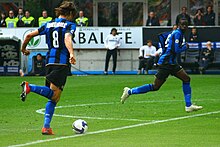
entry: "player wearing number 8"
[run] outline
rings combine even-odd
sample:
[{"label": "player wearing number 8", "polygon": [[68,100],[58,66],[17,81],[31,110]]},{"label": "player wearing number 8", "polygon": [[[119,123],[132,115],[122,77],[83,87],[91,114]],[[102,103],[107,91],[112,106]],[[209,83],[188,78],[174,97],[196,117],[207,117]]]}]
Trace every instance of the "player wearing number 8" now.
[{"label": "player wearing number 8", "polygon": [[27,35],[22,45],[21,51],[25,55],[29,55],[30,51],[26,49],[27,44],[34,36],[41,35],[46,35],[46,42],[48,45],[49,50],[46,57],[46,86],[39,86],[31,84],[25,81],[21,83],[22,88],[21,99],[24,102],[28,93],[33,92],[43,96],[49,100],[46,105],[44,120],[44,125],[42,129],[42,135],[52,135],[53,133],[50,127],[50,123],[55,109],[55,107],[59,100],[66,81],[67,76],[69,72],[69,68],[68,64],[75,64],[76,61],[74,55],[72,40],[76,27],[76,25],[69,20],[72,20],[76,12],[74,3],[65,1],[57,8],[54,9],[58,18],[45,24],[38,29],[34,31]]}]

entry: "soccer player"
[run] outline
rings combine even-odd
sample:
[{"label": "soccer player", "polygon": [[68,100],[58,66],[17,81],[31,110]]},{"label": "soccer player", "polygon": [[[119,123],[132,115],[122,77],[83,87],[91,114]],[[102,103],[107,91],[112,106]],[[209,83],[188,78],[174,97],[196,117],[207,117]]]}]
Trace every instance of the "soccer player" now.
[{"label": "soccer player", "polygon": [[34,85],[24,81],[21,85],[23,89],[21,95],[21,101],[25,101],[28,93],[33,92],[43,96],[49,100],[46,105],[44,120],[44,125],[42,129],[42,135],[52,135],[54,134],[51,128],[50,129],[50,124],[54,111],[56,105],[60,99],[61,94],[65,84],[67,76],[69,72],[69,63],[74,64],[76,63],[74,52],[72,44],[72,38],[74,34],[76,27],[75,23],[71,22],[74,16],[75,10],[74,3],[65,1],[57,8],[55,8],[55,12],[58,17],[54,20],[49,22],[42,26],[38,29],[30,33],[26,36],[22,46],[21,50],[24,55],[29,55],[30,51],[26,49],[27,44],[34,36],[41,35],[46,35],[47,42],[49,50],[46,57],[46,79],[45,86],[40,86]]},{"label": "soccer player", "polygon": [[151,91],[155,91],[159,90],[162,85],[163,85],[167,78],[170,74],[176,77],[182,81],[182,87],[184,95],[185,101],[186,107],[185,105],[185,110],[186,112],[190,112],[202,109],[202,106],[193,105],[191,101],[191,95],[190,78],[181,66],[177,64],[177,62],[176,55],[181,52],[186,50],[188,48],[188,44],[184,42],[184,36],[183,36],[185,32],[188,28],[188,21],[185,19],[181,19],[179,22],[179,26],[177,30],[174,30],[171,34],[162,44],[165,44],[161,55],[158,62],[159,65],[157,74],[154,76],[156,77],[153,84],[147,84],[139,87],[131,88],[125,87],[123,93],[121,97],[121,103],[123,104],[127,98],[131,95],[136,94],[141,94],[146,93]]}]

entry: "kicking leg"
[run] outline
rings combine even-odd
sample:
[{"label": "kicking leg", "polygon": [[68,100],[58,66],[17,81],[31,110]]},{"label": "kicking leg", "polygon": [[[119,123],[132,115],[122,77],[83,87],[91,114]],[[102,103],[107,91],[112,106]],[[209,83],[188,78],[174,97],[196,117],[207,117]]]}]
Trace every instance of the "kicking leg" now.
[{"label": "kicking leg", "polygon": [[27,96],[27,94],[30,94],[28,93],[33,92],[45,97],[49,99],[51,99],[53,97],[54,93],[54,91],[48,87],[46,86],[39,86],[31,84],[29,84],[29,83],[25,81],[21,83],[22,88],[22,92],[20,96],[22,101],[25,101]]},{"label": "kicking leg", "polygon": [[55,107],[59,100],[61,95],[61,89],[56,86],[52,83],[50,83],[50,87],[44,86],[38,86],[30,84],[27,83],[29,82],[22,82],[21,87],[22,85],[23,89],[21,96],[22,101],[25,101],[26,97],[28,93],[33,92],[43,96],[49,99],[49,100],[46,105],[45,111],[44,122],[44,127],[42,129],[42,134],[45,135],[53,135],[52,129],[50,127],[50,123],[52,119],[52,117],[54,113]]}]

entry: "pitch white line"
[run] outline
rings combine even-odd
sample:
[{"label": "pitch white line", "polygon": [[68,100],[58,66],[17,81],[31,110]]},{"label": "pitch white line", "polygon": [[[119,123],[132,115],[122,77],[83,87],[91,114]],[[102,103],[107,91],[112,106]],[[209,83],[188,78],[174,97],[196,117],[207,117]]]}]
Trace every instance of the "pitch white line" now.
[{"label": "pitch white line", "polygon": [[[104,120],[113,120],[128,121],[146,122],[152,121],[153,120],[148,120],[134,119],[130,118],[132,119],[115,118],[110,118],[96,117],[80,116],[63,115],[61,114],[54,114],[53,116],[63,117],[68,118],[74,118],[89,119]],[[99,103],[83,104],[70,105],[62,106],[57,106],[56,109],[64,108],[75,107],[81,107],[90,106],[105,105],[111,105],[116,103],[110,102],[108,103]],[[35,111],[40,114],[44,114],[45,108],[43,108],[41,109]]]},{"label": "pitch white line", "polygon": [[[61,114],[54,114],[53,116],[68,118],[73,118],[88,119],[103,120],[112,120],[127,121],[131,121],[144,122],[148,122],[153,120],[148,120],[134,119],[130,118],[132,119],[115,118],[111,118],[97,117],[80,116],[63,115]],[[44,114],[45,109],[43,109],[45,108],[41,109],[35,111],[40,114]]]},{"label": "pitch white line", "polygon": [[180,120],[191,118],[203,116],[205,116],[207,115],[220,113],[220,109],[219,111],[210,112],[198,114],[186,116],[173,118],[162,120],[160,120],[149,122],[138,124],[126,126],[115,128],[110,129],[102,130],[91,132],[89,132],[85,134],[78,135],[74,135],[59,137],[50,139],[40,140],[35,141],[22,144],[12,145],[7,147],[19,147],[31,145],[47,142],[55,141],[60,140],[71,138],[74,138],[90,135],[104,133],[109,132],[121,130],[133,128],[137,127],[146,126],[148,125],[161,123]]},{"label": "pitch white line", "polygon": [[94,117],[80,116],[76,116],[64,115],[54,114],[54,116],[56,116],[68,118],[74,118],[89,119],[104,120],[112,120],[127,121],[131,121],[144,122],[148,122],[153,120],[147,120],[133,119],[127,119],[113,118],[108,118],[98,117]]},{"label": "pitch white line", "polygon": [[[81,116],[64,115],[60,114],[54,114],[54,116],[62,117],[67,118],[75,118],[88,119],[105,120],[111,120],[128,121],[144,122],[148,122],[153,120],[146,120],[136,119],[130,118],[132,119],[115,118],[111,118],[97,117]],[[104,102],[102,103],[97,103],[81,104],[70,105],[62,106],[58,106],[54,109],[66,108],[73,107],[82,107],[89,106],[106,105],[112,105],[116,103],[112,102]],[[182,102],[182,100],[149,100],[145,101],[140,101],[132,102],[137,104],[146,103],[159,103],[176,102]],[[40,109],[36,110],[36,112],[40,114],[44,114],[45,108]],[[195,100],[198,101],[204,101],[205,99],[201,100]]]},{"label": "pitch white line", "polygon": [[[132,118],[130,119],[114,118],[110,118],[96,117],[80,116],[78,116],[64,115],[60,114],[54,114],[54,116],[69,118],[74,118],[89,119],[106,120],[114,120],[129,121],[146,122],[152,121],[153,120],[149,120],[133,119]],[[63,106],[58,106],[54,109],[66,108],[73,107],[82,107],[89,106],[106,105],[112,105],[116,103],[110,102],[105,102],[103,103],[98,103],[82,104],[69,105]],[[151,101],[141,101],[133,102],[138,104],[141,103],[156,103],[173,102],[178,102],[183,100],[165,100],[159,101],[153,100]],[[36,112],[40,114],[44,114],[45,108],[40,109],[36,110]]]}]

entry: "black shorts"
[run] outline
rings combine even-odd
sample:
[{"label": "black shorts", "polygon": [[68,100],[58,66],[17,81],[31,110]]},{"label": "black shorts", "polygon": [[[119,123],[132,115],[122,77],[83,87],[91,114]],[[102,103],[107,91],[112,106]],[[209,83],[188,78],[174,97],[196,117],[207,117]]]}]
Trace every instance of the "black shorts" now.
[{"label": "black shorts", "polygon": [[46,81],[45,85],[48,87],[50,87],[50,83],[52,83],[56,86],[62,90],[63,90],[64,87],[66,82],[67,77],[69,73],[69,67],[64,65],[47,65],[46,68]]},{"label": "black shorts", "polygon": [[184,69],[179,65],[175,64],[176,65],[170,65],[166,64],[168,65],[159,65],[158,70],[158,71],[155,76],[159,79],[162,80],[166,80],[167,78],[170,74],[175,76],[176,74],[177,73],[182,70]]}]

